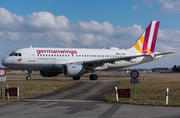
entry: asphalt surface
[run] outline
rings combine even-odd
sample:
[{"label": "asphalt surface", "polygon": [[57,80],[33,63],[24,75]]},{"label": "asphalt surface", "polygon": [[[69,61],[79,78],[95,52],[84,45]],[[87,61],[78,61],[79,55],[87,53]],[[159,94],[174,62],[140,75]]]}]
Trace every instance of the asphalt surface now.
[{"label": "asphalt surface", "polygon": [[180,116],[180,108],[164,107],[143,106],[139,105],[138,105],[116,104],[112,103],[91,102],[23,102],[19,103],[6,105],[0,107],[0,117],[3,118],[133,118],[179,118]]},{"label": "asphalt surface", "polygon": [[88,80],[90,81],[82,81],[75,85],[68,88],[62,90],[58,90],[52,93],[44,95],[33,99],[43,99],[52,100],[52,99],[56,100],[60,100],[64,99],[69,100],[67,99],[76,100],[101,100],[101,101],[109,95],[113,93],[114,91],[114,87],[119,85],[119,82],[117,81],[102,81],[98,80],[96,81],[92,81]]},{"label": "asphalt surface", "polygon": [[83,79],[77,84],[68,88],[44,95],[36,98],[24,100],[23,102],[11,104],[4,105],[0,106],[0,118],[37,118],[50,118],[54,117],[69,118],[133,118],[131,117],[140,118],[180,118],[180,107],[157,107],[149,106],[133,105],[114,103],[107,103],[103,101],[104,98],[114,92],[114,87],[119,84],[118,79],[111,80],[111,78],[101,78],[96,81],[92,81],[85,79]]}]

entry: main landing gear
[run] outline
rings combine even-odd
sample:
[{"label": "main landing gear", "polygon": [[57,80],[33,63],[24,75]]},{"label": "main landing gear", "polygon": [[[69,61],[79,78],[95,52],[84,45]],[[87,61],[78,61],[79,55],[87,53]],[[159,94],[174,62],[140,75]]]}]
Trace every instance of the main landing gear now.
[{"label": "main landing gear", "polygon": [[28,77],[27,75],[26,80],[31,80],[31,78],[32,70],[27,70],[28,72]]},{"label": "main landing gear", "polygon": [[79,80],[80,78],[80,76],[76,77],[73,77],[73,80]]},{"label": "main landing gear", "polygon": [[[92,74],[89,76],[90,80],[97,80],[98,78],[98,76],[97,75],[93,73],[94,74]],[[72,77],[74,81],[75,80],[80,80],[80,76],[76,77]]]},{"label": "main landing gear", "polygon": [[91,70],[91,73],[93,73],[89,76],[90,80],[97,80],[98,78],[98,77],[94,72],[94,70]]}]

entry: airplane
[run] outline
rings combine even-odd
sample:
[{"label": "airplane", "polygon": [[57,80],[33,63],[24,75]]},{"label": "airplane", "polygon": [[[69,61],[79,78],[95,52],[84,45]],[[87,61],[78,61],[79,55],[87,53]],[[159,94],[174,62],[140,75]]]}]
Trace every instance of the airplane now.
[{"label": "airplane", "polygon": [[163,53],[159,52],[155,52],[155,47],[160,21],[151,21],[150,25],[146,29],[140,37],[132,47],[126,50],[124,49],[120,49],[116,47],[112,47],[107,49],[103,48],[104,49],[95,49],[73,48],[48,48],[34,47],[19,49],[13,52],[7,57],[3,59],[1,63],[5,66],[12,69],[24,70],[28,70],[28,75],[26,78],[27,80],[31,80],[31,76],[32,70],[39,70],[42,77],[51,77],[59,75],[61,73],[68,77],[72,77],[74,81],[75,80],[79,80],[81,76],[87,73],[93,73],[88,77],[92,80],[97,80],[98,76],[95,73],[95,71],[99,71],[119,69],[137,65],[155,60],[164,57],[164,55],[173,53],[175,52],[167,52]]}]

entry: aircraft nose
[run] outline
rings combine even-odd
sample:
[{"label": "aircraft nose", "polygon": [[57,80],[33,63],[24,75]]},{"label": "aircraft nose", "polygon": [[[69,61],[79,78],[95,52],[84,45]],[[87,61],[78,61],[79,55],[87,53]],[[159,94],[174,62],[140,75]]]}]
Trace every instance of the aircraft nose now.
[{"label": "aircraft nose", "polygon": [[7,57],[5,58],[1,61],[1,63],[3,66],[7,66],[10,62],[10,59]]}]

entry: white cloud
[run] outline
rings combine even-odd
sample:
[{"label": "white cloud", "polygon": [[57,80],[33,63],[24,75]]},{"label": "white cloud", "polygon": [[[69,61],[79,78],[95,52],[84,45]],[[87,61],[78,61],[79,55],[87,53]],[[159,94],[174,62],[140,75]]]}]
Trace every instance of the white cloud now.
[{"label": "white cloud", "polygon": [[163,12],[173,13],[174,12],[180,12],[180,6],[179,8],[180,4],[180,1],[178,0],[158,0],[158,3],[159,1],[162,5],[162,8],[161,8]]},{"label": "white cloud", "polygon": [[[143,2],[150,7],[154,7],[156,5],[152,5],[155,3],[153,2],[159,2],[161,5],[160,10],[162,11],[160,12],[169,13],[179,13],[180,11],[180,6],[179,8],[180,4],[180,0],[138,0]],[[154,13],[152,15],[154,16],[158,16]]]},{"label": "white cloud", "polygon": [[[86,22],[82,22],[80,20],[76,27],[77,28],[80,30],[80,32],[94,33],[98,34],[96,33],[101,34],[109,34],[107,35],[111,34],[110,35],[114,34],[114,29],[113,25],[108,22],[104,22],[101,24],[95,21]],[[79,31],[77,29],[75,30]],[[74,29],[73,27],[72,29]]]},{"label": "white cloud", "polygon": [[132,8],[136,11],[138,11],[138,6],[132,6]]},{"label": "white cloud", "polygon": [[119,26],[116,27],[116,31],[115,35],[119,35],[119,37],[123,37],[121,36],[125,37],[134,38],[139,38],[139,37],[143,32],[143,30],[140,25],[134,25],[133,27],[123,28],[122,28]]},{"label": "white cloud", "polygon": [[16,16],[16,15],[11,13],[7,10],[3,8],[0,8],[0,30],[15,30],[19,29],[20,26],[24,19],[22,16]]},{"label": "white cloud", "polygon": [[28,27],[32,27],[33,29],[36,28],[45,29],[43,28],[48,29],[66,29],[68,25],[69,21],[65,16],[59,16],[55,17],[55,16],[48,12],[43,12],[45,11],[36,13],[35,12],[31,15],[28,15],[28,17],[29,18],[25,19],[25,23],[26,23]]},{"label": "white cloud", "polygon": [[24,35],[17,32],[8,32],[6,33],[0,32],[0,38],[1,40],[12,41],[17,41],[24,40],[28,40],[27,36]]}]

